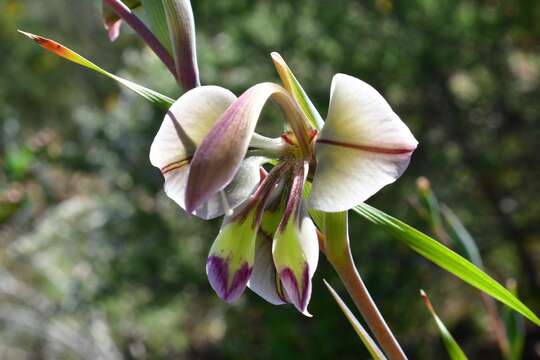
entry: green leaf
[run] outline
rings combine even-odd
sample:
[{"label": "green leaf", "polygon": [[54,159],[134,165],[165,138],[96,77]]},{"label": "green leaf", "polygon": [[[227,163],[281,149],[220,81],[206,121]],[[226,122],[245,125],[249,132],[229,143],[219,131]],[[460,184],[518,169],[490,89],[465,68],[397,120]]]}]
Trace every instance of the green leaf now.
[{"label": "green leaf", "polygon": [[392,234],[396,238],[404,243],[419,254],[473,286],[483,291],[526,317],[536,324],[540,326],[540,319],[525,305],[509,291],[470,262],[430,237],[397,219],[367,204],[361,204],[352,209],[353,211],[362,216],[367,220]]},{"label": "green leaf", "polygon": [[446,327],[442,321],[438,316],[435,311],[426,293],[422,290],[419,291],[423,299],[426,306],[432,315],[435,321],[440,333],[448,354],[451,360],[467,360],[467,357]]},{"label": "green leaf", "polygon": [[315,129],[319,130],[324,126],[324,121],[292,72],[281,56],[277,52],[273,52],[271,55],[273,61],[284,86],[293,97],[310,123]]},{"label": "green leaf", "polygon": [[154,34],[158,39],[163,46],[172,54],[172,48],[167,25],[163,3],[161,0],[140,0],[143,6],[145,12],[151,29]]},{"label": "green leaf", "polygon": [[[510,360],[517,360],[522,359],[523,350],[526,332],[524,321],[522,316],[514,312],[508,311],[508,309],[504,308],[501,315],[504,324],[509,345],[509,353],[506,357]],[[512,279],[507,282],[507,287],[513,294],[517,295],[517,283]]]},{"label": "green leaf", "polygon": [[323,279],[324,283],[342,311],[363,343],[373,358],[377,360],[385,360],[386,358],[375,342],[347,306],[337,293],[329,284],[326,280]]},{"label": "green leaf", "polygon": [[483,263],[476,243],[461,221],[449,207],[443,205],[441,208],[441,212],[445,222],[448,226],[450,230],[450,239],[454,242],[460,253],[477,266],[483,269]]},{"label": "green leaf", "polygon": [[423,207],[425,211],[425,215],[430,224],[437,234],[437,229],[441,229],[442,225],[441,213],[439,203],[431,187],[430,181],[426,177],[421,177],[417,179],[417,185],[420,203]]},{"label": "green leaf", "polygon": [[29,33],[19,30],[18,31],[22,34],[28,37],[36,42],[45,49],[61,57],[102,74],[120,83],[154,104],[167,109],[171,106],[174,100],[153,90],[147,88],[108,72],[77,53],[53,40]]}]

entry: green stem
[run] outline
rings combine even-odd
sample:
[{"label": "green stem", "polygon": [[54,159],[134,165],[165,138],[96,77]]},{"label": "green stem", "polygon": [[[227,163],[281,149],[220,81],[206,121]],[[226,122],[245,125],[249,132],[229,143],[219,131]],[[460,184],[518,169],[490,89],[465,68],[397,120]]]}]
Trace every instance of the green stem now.
[{"label": "green stem", "polygon": [[355,266],[349,247],[347,246],[346,255],[340,257],[339,261],[333,261],[329,258],[334,268],[339,275],[348,292],[383,350],[390,360],[406,360],[407,358],[389,327],[382,316],[371,296]]}]

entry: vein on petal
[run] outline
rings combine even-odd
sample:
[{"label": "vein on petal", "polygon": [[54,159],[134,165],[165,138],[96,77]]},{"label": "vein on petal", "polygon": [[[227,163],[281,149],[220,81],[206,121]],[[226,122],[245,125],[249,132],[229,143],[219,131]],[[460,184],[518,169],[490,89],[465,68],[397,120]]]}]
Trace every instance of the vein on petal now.
[{"label": "vein on petal", "polygon": [[389,148],[381,147],[365,145],[356,144],[338,141],[325,139],[317,139],[317,142],[323,144],[338,146],[359,150],[364,151],[383,154],[396,154],[394,155],[407,154],[412,153],[417,147]]},{"label": "vein on petal", "polygon": [[171,171],[176,170],[185,166],[189,165],[190,162],[192,157],[189,157],[189,158],[178,161],[176,161],[165,166],[161,168],[160,169],[160,170],[163,175]]}]

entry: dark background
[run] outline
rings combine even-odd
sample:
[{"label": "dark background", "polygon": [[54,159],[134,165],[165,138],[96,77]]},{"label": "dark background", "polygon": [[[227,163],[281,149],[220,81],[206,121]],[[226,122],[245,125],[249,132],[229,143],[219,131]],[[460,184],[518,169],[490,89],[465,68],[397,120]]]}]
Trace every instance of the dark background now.
[{"label": "dark background", "polygon": [[[350,302],[332,269],[323,258],[314,279],[314,290],[310,310],[314,319],[305,318],[289,306],[273,307],[249,291],[233,306],[223,303],[208,286],[204,268],[206,255],[221,222],[190,219],[163,194],[161,174],[148,162],[148,150],[164,113],[110,80],[47,53],[15,31],[19,28],[58,40],[110,70],[176,98],[182,94],[161,64],[126,26],[118,41],[110,44],[102,27],[99,1],[49,0],[45,2],[0,0],[0,266],[0,358],[13,359],[131,358],[136,359],[343,359],[364,358],[368,355],[321,282],[325,278]],[[398,182],[369,199],[369,203],[429,233],[430,229],[409,204],[416,198],[415,180],[426,175],[441,201],[452,207],[476,239],[489,273],[501,282],[516,279],[520,296],[536,313],[540,313],[540,121],[540,2],[534,0],[504,1],[410,0],[406,1],[302,0],[202,0],[193,2],[197,27],[199,62],[203,83],[228,87],[238,95],[257,82],[278,80],[268,53],[278,50],[291,66],[324,117],[327,107],[331,77],[339,71],[361,78],[380,90],[421,142],[406,173]],[[441,270],[357,216],[351,215],[351,241],[358,267],[379,306],[411,358],[434,359],[446,357],[435,326],[417,293],[421,287],[429,292],[437,310],[468,355],[475,359],[500,359],[477,291]],[[524,358],[540,358],[540,332],[528,322]]]}]

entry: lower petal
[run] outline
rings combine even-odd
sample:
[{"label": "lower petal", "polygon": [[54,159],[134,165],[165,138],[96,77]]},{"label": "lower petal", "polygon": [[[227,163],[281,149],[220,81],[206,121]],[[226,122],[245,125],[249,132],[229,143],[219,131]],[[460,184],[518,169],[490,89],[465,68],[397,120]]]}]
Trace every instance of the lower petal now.
[{"label": "lower petal", "polygon": [[276,270],[272,256],[272,238],[265,234],[259,232],[256,242],[255,258],[252,275],[248,285],[251,290],[270,303],[276,305],[285,304],[285,301],[280,296],[277,289],[277,277]]}]

